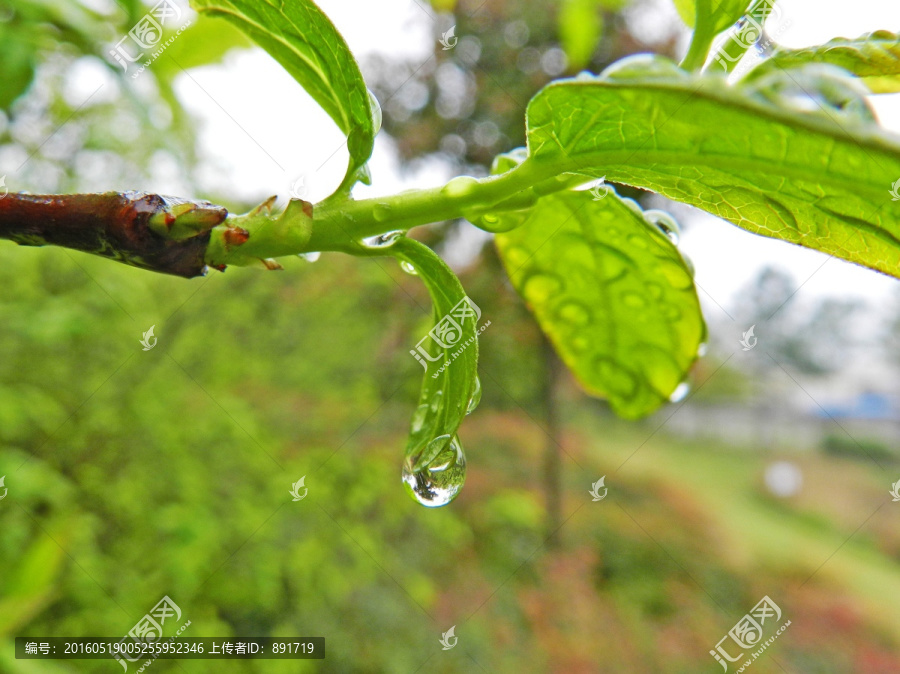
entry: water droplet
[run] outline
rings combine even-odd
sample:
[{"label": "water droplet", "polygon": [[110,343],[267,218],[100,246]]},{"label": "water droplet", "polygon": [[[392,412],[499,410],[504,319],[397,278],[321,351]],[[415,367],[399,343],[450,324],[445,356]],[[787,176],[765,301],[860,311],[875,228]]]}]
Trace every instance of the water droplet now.
[{"label": "water droplet", "polygon": [[569,301],[560,305],[557,311],[557,316],[561,321],[578,326],[585,325],[590,322],[591,316],[590,310],[584,305],[578,302],[573,301]]},{"label": "water droplet", "polygon": [[458,438],[444,435],[434,439],[423,451],[418,459],[414,456],[407,456],[403,463],[402,479],[410,495],[419,503],[427,507],[440,507],[448,504],[458,495],[465,481],[466,469],[466,459]]},{"label": "water droplet", "polygon": [[643,296],[635,292],[626,292],[621,297],[622,302],[627,306],[633,308],[641,308],[646,305],[646,301]]},{"label": "water droplet", "polygon": [[476,178],[468,176],[460,176],[451,180],[442,188],[442,192],[447,196],[452,197],[459,197],[468,195],[477,188],[478,182]]},{"label": "water droplet", "polygon": [[683,78],[687,76],[686,72],[682,70],[670,59],[654,54],[638,54],[623,58],[613,63],[600,73],[599,78],[604,79],[630,79],[639,78],[643,80],[650,79],[662,79]]},{"label": "water droplet", "polygon": [[676,305],[672,304],[666,304],[661,309],[664,317],[671,322],[677,321],[682,318],[682,312]]},{"label": "water droplet", "polygon": [[371,90],[367,90],[369,95],[370,105],[372,112],[374,131],[376,135],[382,127],[382,110],[381,106],[373,92]]},{"label": "water droplet", "polygon": [[568,343],[570,348],[576,352],[583,352],[587,350],[590,345],[590,343],[588,339],[582,335],[576,335],[570,339]]},{"label": "water droplet", "polygon": [[689,382],[681,382],[675,389],[669,397],[669,401],[673,403],[678,403],[685,399],[690,392],[691,388]]},{"label": "water droplet", "polygon": [[622,203],[638,216],[643,217],[644,212],[642,208],[638,202],[633,199],[629,198],[621,198]]},{"label": "water droplet", "polygon": [[628,241],[631,246],[635,248],[642,249],[647,249],[649,246],[646,235],[639,235],[635,234],[628,237]]},{"label": "water droplet", "polygon": [[523,266],[527,262],[531,255],[526,249],[520,246],[511,246],[505,249],[505,257],[508,262],[508,269],[510,268],[515,271]]},{"label": "water droplet", "polygon": [[430,403],[429,408],[432,413],[436,413],[438,410],[442,401],[443,394],[443,390],[437,390],[433,395]]},{"label": "water droplet", "polygon": [[320,252],[311,252],[309,253],[302,253],[297,256],[301,258],[310,263],[316,262],[320,258],[321,254]]},{"label": "water droplet", "polygon": [[697,355],[698,357],[702,357],[706,356],[709,350],[709,345],[705,341],[698,346]]},{"label": "water droplet", "polygon": [[429,405],[423,404],[417,407],[411,422],[411,433],[415,434],[421,431],[424,427],[425,422],[427,418],[429,410]]},{"label": "water droplet", "polygon": [[657,261],[655,265],[656,269],[666,280],[673,288],[680,290],[690,289],[693,285],[693,280],[690,271],[673,260],[663,259]]},{"label": "water droplet", "polygon": [[418,272],[414,266],[410,263],[408,261],[402,260],[399,264],[402,270],[408,274],[416,276],[418,275]]},{"label": "water droplet", "polygon": [[829,64],[811,63],[792,70],[789,74],[779,70],[762,77],[748,88],[747,93],[755,99],[800,112],[828,118],[833,121],[834,116],[840,116],[844,121],[859,122],[867,125],[877,121],[868,99],[869,90],[858,80],[841,69]]},{"label": "water droplet", "polygon": [[378,222],[384,222],[392,217],[392,208],[387,204],[376,204],[373,209],[373,218]]},{"label": "water droplet", "polygon": [[646,345],[637,347],[633,352],[633,356],[636,362],[640,363],[645,379],[649,385],[655,389],[660,395],[666,395],[665,391],[673,391],[684,378],[686,374],[669,353],[655,346]]},{"label": "water droplet", "polygon": [[645,283],[645,288],[648,294],[653,298],[657,300],[661,298],[663,294],[663,290],[662,286],[656,283],[652,282]]},{"label": "water droplet", "polygon": [[524,224],[528,216],[528,210],[523,211],[518,211],[507,212],[498,215],[493,213],[478,215],[467,218],[473,224],[477,227],[483,230],[494,233],[501,233],[510,231]]},{"label": "water droplet", "polygon": [[545,302],[555,295],[562,289],[563,285],[561,278],[554,274],[544,273],[538,273],[530,276],[525,280],[524,287],[524,293],[527,299],[533,302],[541,303]]},{"label": "water droplet", "polygon": [[678,223],[670,214],[664,211],[651,209],[644,212],[644,216],[646,220],[657,227],[671,240],[674,245],[678,245],[681,231]]},{"label": "water droplet", "polygon": [[631,371],[621,366],[611,359],[607,357],[600,357],[595,360],[594,365],[595,370],[598,377],[609,391],[614,394],[625,397],[631,397],[637,389],[637,379]]},{"label": "water droplet", "polygon": [[405,233],[399,230],[363,239],[363,245],[369,248],[382,248],[391,246]]},{"label": "water droplet", "polygon": [[479,406],[482,396],[482,386],[479,377],[476,376],[474,389],[471,397],[468,403],[466,414],[470,414]]}]

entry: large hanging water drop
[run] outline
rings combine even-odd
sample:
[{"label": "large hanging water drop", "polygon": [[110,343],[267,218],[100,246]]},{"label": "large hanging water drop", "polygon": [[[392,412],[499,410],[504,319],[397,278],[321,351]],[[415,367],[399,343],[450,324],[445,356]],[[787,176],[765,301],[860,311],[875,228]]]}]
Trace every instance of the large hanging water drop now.
[{"label": "large hanging water drop", "polygon": [[310,263],[317,261],[321,257],[321,252],[312,252],[308,253],[304,253],[298,254],[298,257]]},{"label": "large hanging water drop", "polygon": [[402,479],[410,495],[418,502],[427,507],[440,507],[448,504],[458,495],[465,481],[466,469],[466,459],[458,437],[443,435],[435,439],[419,453],[406,457],[403,463]]}]

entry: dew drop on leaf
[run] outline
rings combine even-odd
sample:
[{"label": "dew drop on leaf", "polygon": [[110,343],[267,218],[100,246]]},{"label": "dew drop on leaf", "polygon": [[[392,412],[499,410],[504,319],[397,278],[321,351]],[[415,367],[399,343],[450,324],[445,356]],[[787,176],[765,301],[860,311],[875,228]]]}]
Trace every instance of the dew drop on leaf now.
[{"label": "dew drop on leaf", "polygon": [[560,320],[566,323],[578,326],[582,326],[588,324],[591,319],[591,314],[590,309],[580,302],[574,301],[568,301],[561,304],[557,310],[557,315]]},{"label": "dew drop on leaf", "polygon": [[[465,481],[466,471],[466,459],[458,438],[445,435],[434,439],[419,455],[407,456],[404,461],[402,471],[402,479],[408,491],[414,500],[427,507],[440,507],[448,504],[458,495]],[[422,462],[418,457],[426,458],[435,451],[436,446],[438,450],[428,462]]]},{"label": "dew drop on leaf", "polygon": [[386,204],[376,204],[373,209],[373,218],[378,222],[384,222],[388,220],[392,217],[392,210],[390,206]]},{"label": "dew drop on leaf", "polygon": [[673,403],[678,403],[685,399],[690,392],[690,384],[686,382],[681,382],[675,389],[669,397],[669,401]]},{"label": "dew drop on leaf", "polygon": [[371,90],[367,90],[369,96],[372,113],[374,134],[377,134],[381,130],[383,119],[382,110],[381,106],[373,92]]},{"label": "dew drop on leaf", "polygon": [[402,270],[408,274],[416,276],[418,275],[416,268],[410,263],[404,260],[399,263]]},{"label": "dew drop on leaf", "polygon": [[657,227],[671,240],[674,245],[678,245],[680,236],[680,227],[676,220],[668,213],[664,211],[651,209],[644,212],[644,216],[646,220]]},{"label": "dew drop on leaf", "polygon": [[477,187],[478,181],[476,178],[468,176],[460,176],[451,180],[442,188],[442,192],[447,196],[452,197],[458,197],[465,196],[472,192]]},{"label": "dew drop on leaf", "polygon": [[479,377],[476,376],[474,389],[471,397],[468,403],[466,414],[471,414],[478,406],[482,397],[482,386]]},{"label": "dew drop on leaf", "polygon": [[297,255],[299,257],[307,262],[311,263],[315,262],[320,258],[321,254],[320,252],[312,252],[308,253],[304,253]]}]

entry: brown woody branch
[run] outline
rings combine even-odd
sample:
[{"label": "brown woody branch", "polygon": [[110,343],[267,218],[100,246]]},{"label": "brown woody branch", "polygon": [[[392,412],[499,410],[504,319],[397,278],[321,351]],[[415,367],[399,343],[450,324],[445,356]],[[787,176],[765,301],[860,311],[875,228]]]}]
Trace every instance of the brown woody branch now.
[{"label": "brown woody branch", "polygon": [[144,269],[189,278],[205,274],[207,269],[205,260],[210,237],[210,230],[224,221],[228,214],[225,208],[206,202],[194,202],[139,192],[68,195],[40,195],[10,194],[0,199],[0,237],[31,246],[56,245],[102,256]]}]

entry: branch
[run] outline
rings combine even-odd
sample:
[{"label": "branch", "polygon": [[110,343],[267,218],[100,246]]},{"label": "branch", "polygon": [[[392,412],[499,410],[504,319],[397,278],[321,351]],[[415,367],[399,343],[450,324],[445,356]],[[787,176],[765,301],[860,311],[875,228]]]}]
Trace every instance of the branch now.
[{"label": "branch", "polygon": [[227,209],[204,201],[195,202],[139,192],[70,195],[42,195],[10,194],[0,200],[0,237],[31,246],[55,245],[95,254],[148,270],[189,278],[204,275],[207,270],[206,253],[212,228],[224,222],[228,214]]},{"label": "branch", "polygon": [[503,175],[481,178],[459,177],[440,187],[363,200],[334,196],[316,205],[293,198],[282,212],[273,214],[274,196],[244,215],[235,215],[207,201],[196,201],[139,192],[68,195],[41,195],[11,194],[0,198],[0,237],[31,246],[56,245],[102,256],[136,267],[187,278],[204,275],[209,266],[223,271],[227,265],[281,268],[275,258],[320,251],[340,251],[358,255],[364,248],[362,241],[368,237],[444,220],[529,208],[543,195],[584,184],[590,177],[544,162],[525,161]]}]

